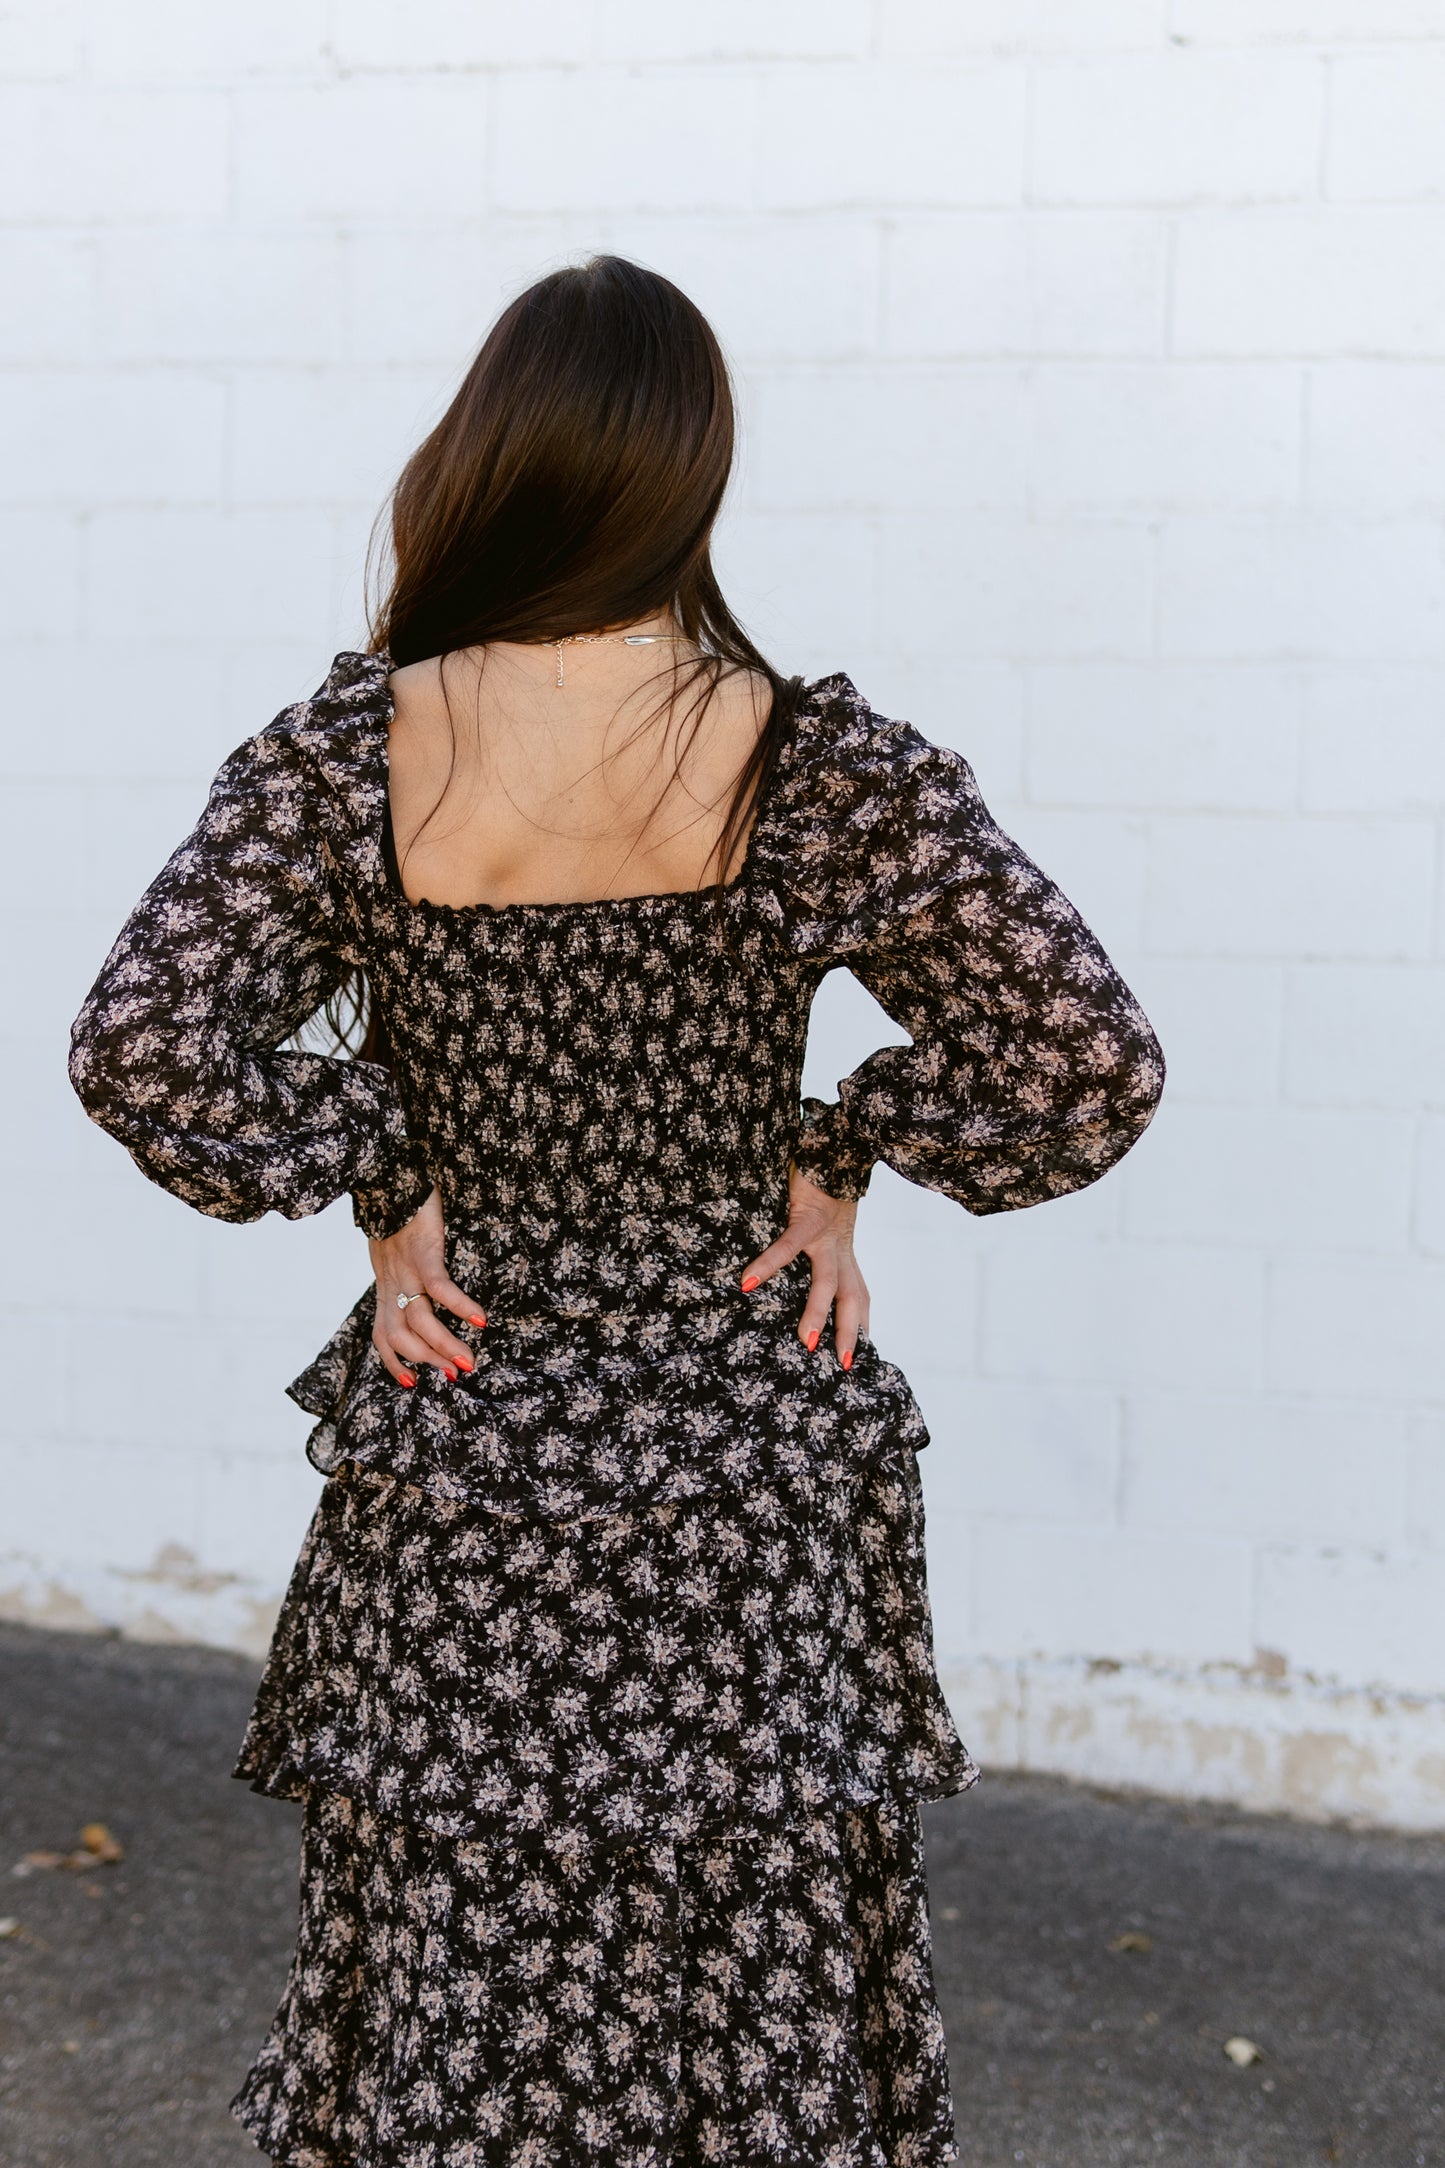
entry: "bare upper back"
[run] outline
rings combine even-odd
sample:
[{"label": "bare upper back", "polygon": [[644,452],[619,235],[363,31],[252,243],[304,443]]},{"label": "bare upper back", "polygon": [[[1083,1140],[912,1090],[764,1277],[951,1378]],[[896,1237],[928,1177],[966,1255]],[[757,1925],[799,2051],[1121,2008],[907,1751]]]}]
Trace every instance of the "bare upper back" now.
[{"label": "bare upper back", "polygon": [[[566,649],[564,685],[559,689],[554,650],[500,643],[476,650],[400,667],[390,677],[395,706],[388,742],[392,825],[407,895],[457,907],[581,901],[690,889],[717,877],[715,854],[740,772],[768,718],[771,696],[765,678],[741,671],[725,676],[692,726],[686,670],[682,699],[651,722],[646,719],[673,683],[668,651],[601,645]],[[732,878],[747,846],[738,838],[727,871]]]}]

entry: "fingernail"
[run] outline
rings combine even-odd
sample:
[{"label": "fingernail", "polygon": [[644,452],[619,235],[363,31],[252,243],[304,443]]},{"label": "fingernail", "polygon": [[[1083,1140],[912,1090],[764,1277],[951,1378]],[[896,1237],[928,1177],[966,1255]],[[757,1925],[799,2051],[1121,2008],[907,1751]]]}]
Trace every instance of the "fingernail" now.
[{"label": "fingernail", "polygon": [[820,1336],[820,1329],[815,1329],[808,1335],[807,1342],[807,1346],[810,1352],[816,1350]]},{"label": "fingernail", "polygon": [[410,1388],[414,1386],[416,1381],[414,1376],[405,1372],[399,1373],[399,1383],[404,1387]]},{"label": "fingernail", "polygon": [[850,1349],[841,1356],[841,1365],[845,1372],[851,1368],[853,1357],[853,1353]]},{"label": "fingernail", "polygon": [[457,1378],[458,1373],[456,1368],[450,1365],[443,1365],[443,1371],[449,1382],[455,1382]]},{"label": "fingernail", "polygon": [[468,1356],[464,1356],[457,1358],[458,1368],[469,1373],[473,1371],[474,1367],[474,1361]]},{"label": "fingernail", "polygon": [[760,1285],[760,1276],[752,1274],[742,1279],[741,1286],[743,1292],[750,1292]]},{"label": "fingernail", "polygon": [[484,1315],[474,1315],[469,1319],[473,1326],[480,1327],[484,1327],[488,1321]]}]

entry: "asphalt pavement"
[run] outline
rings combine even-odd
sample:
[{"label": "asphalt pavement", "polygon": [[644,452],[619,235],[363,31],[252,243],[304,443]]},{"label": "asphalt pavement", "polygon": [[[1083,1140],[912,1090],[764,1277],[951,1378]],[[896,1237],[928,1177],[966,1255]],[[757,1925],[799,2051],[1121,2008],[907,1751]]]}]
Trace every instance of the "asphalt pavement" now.
[{"label": "asphalt pavement", "polygon": [[[986,1771],[973,1793],[927,1810],[936,1971],[951,2047],[962,2168],[1108,2168],[1147,2161],[1175,2168],[1445,2168],[1445,1842],[1316,1827]],[[254,1664],[218,1652],[0,1626],[0,2161],[4,2168],[216,2168],[263,2159],[225,2110],[281,1992],[295,1922],[298,1810],[262,1799],[228,1776],[257,1676]],[[1251,2043],[1258,2059],[1230,2059],[1228,2041]],[[31,1852],[68,1864],[24,1864]]]}]

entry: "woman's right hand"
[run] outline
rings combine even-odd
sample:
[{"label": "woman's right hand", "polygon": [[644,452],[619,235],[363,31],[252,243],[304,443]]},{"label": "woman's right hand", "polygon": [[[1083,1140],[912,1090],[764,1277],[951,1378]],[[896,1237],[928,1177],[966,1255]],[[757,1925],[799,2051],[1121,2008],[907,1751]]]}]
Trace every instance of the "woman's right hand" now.
[{"label": "woman's right hand", "polygon": [[[479,1327],[487,1322],[481,1306],[453,1283],[446,1268],[444,1223],[440,1193],[435,1187],[413,1217],[397,1234],[368,1242],[378,1292],[372,1340],[387,1370],[404,1387],[414,1387],[419,1364],[429,1361],[451,1381],[475,1365],[470,1351],[441,1323],[438,1308]],[[423,1298],[398,1308],[397,1297],[403,1294]]]},{"label": "woman's right hand", "polygon": [[811,1289],[796,1332],[810,1352],[815,1351],[831,1310],[834,1318],[834,1348],[844,1371],[851,1369],[859,1336],[868,1332],[871,1299],[853,1250],[857,1200],[838,1199],[823,1191],[795,1166],[789,1165],[789,1219],[782,1233],[745,1269],[740,1285],[747,1294],[803,1253],[809,1257],[812,1270]]}]

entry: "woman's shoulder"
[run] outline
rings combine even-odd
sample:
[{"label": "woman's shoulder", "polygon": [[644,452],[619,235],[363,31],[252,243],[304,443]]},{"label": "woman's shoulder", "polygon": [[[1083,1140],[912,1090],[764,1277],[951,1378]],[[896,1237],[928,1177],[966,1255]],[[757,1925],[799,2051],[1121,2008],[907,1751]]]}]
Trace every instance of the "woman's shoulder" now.
[{"label": "woman's shoulder", "polygon": [[805,818],[807,809],[846,806],[866,832],[891,816],[926,824],[962,804],[973,818],[988,817],[971,764],[959,750],[926,734],[915,723],[877,709],[846,672],[835,672],[803,684],[798,704],[797,725],[788,749],[787,772],[780,780],[781,797]]},{"label": "woman's shoulder", "polygon": [[336,656],[323,682],[310,695],[287,705],[270,721],[236,746],[220,767],[211,789],[212,817],[239,819],[262,809],[270,825],[295,821],[359,839],[378,831],[385,804],[387,727],[390,713],[389,666],[385,656],[347,650]]},{"label": "woman's shoulder", "polygon": [[755,840],[755,854],[767,877],[771,915],[799,949],[857,943],[869,938],[889,916],[925,905],[981,865],[985,854],[1008,842],[993,824],[967,758],[905,720],[876,709],[846,672],[836,671],[802,684],[791,734],[783,749]]},{"label": "woman's shoulder", "polygon": [[802,680],[798,703],[799,716],[812,725],[815,740],[886,751],[931,746],[934,750],[962,758],[941,742],[933,740],[911,720],[905,720],[876,706],[847,671],[834,671],[810,680]]},{"label": "woman's shoulder", "polygon": [[390,664],[386,655],[344,650],[334,658],[326,677],[312,694],[283,708],[275,718],[246,743],[262,763],[309,769],[342,792],[359,789],[365,796],[384,784],[387,729],[391,713]]}]

